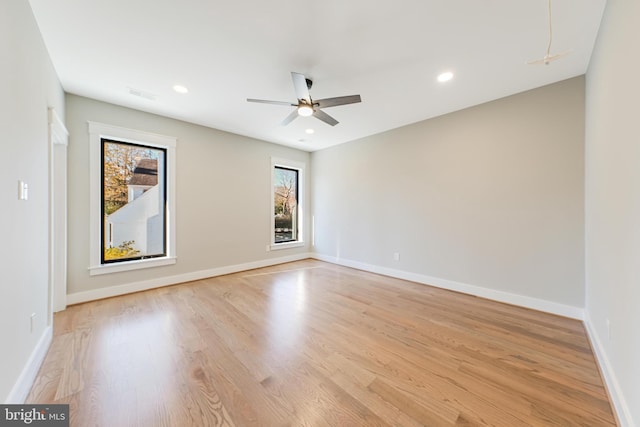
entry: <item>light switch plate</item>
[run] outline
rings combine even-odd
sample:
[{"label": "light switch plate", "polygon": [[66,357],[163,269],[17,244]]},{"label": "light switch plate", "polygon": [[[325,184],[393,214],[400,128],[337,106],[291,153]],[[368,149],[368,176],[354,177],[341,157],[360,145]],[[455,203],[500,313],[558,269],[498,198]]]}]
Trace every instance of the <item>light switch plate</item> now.
[{"label": "light switch plate", "polygon": [[18,199],[21,200],[28,200],[28,184],[21,180],[19,180],[18,185]]}]

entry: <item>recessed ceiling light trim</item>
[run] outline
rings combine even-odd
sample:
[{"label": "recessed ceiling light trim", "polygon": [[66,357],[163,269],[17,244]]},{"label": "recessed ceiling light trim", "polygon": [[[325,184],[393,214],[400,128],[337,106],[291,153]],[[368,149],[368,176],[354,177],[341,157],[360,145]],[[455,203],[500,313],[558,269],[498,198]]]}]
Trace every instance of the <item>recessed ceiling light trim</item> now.
[{"label": "recessed ceiling light trim", "polygon": [[313,134],[315,132],[314,129],[308,128],[310,129],[306,129],[305,132],[308,134]]},{"label": "recessed ceiling light trim", "polygon": [[448,71],[446,72],[444,72],[438,75],[437,80],[442,83],[452,80],[453,76],[454,76],[452,72]]},{"label": "recessed ceiling light trim", "polygon": [[189,92],[188,88],[182,85],[177,84],[173,86],[173,90],[178,93],[183,94],[185,94]]}]

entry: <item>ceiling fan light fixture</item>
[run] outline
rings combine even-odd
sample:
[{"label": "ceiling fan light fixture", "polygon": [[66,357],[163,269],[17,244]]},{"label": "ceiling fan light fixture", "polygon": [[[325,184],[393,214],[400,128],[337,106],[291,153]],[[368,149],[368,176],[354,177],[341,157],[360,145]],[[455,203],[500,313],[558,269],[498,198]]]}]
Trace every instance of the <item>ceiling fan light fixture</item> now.
[{"label": "ceiling fan light fixture", "polygon": [[314,112],[313,108],[308,105],[304,104],[299,106],[297,111],[299,115],[303,117],[307,117],[311,116]]}]

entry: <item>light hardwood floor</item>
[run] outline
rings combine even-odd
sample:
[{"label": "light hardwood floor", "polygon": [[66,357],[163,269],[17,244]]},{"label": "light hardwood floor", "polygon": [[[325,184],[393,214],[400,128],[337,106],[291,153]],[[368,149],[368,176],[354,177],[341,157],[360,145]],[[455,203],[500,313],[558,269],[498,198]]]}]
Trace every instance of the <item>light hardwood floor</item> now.
[{"label": "light hardwood floor", "polygon": [[610,426],[617,425],[583,326],[581,322],[312,260],[291,263],[73,306],[54,317],[54,341],[28,398],[28,403],[70,403],[72,426],[79,426],[294,426]]}]

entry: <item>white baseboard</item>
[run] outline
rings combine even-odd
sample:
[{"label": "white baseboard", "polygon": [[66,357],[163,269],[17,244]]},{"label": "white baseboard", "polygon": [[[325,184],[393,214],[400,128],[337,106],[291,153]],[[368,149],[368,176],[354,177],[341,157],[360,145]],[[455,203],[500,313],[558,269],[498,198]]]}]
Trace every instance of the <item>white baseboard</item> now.
[{"label": "white baseboard", "polygon": [[345,259],[315,253],[310,256],[316,259],[332,263],[401,279],[459,292],[536,310],[579,320],[583,320],[585,311],[581,308],[526,296],[519,295],[469,284],[413,273]]},{"label": "white baseboard", "polygon": [[27,398],[37,374],[44,360],[52,340],[53,331],[51,326],[47,326],[40,338],[36,346],[32,352],[14,386],[5,401],[6,404],[23,404]]},{"label": "white baseboard", "polygon": [[96,300],[152,289],[197,280],[259,268],[310,258],[313,257],[308,252],[299,254],[257,261],[246,263],[203,270],[171,276],[130,283],[69,294],[67,296],[67,305],[71,305]]},{"label": "white baseboard", "polygon": [[607,356],[605,349],[595,329],[592,325],[590,316],[588,311],[585,311],[585,318],[584,323],[596,357],[598,365],[605,382],[606,387],[613,405],[621,427],[632,427],[636,426],[633,420],[629,406],[625,399],[614,371]]}]

